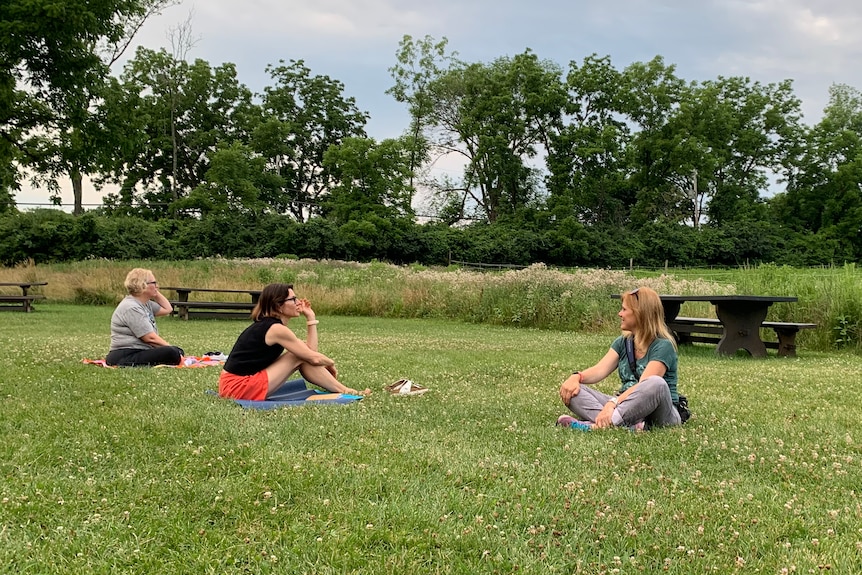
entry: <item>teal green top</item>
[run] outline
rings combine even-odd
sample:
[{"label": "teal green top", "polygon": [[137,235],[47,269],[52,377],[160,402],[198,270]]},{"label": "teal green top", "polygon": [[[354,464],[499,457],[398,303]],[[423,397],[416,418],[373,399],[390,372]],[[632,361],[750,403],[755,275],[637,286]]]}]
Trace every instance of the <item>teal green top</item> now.
[{"label": "teal green top", "polygon": [[[641,374],[650,361],[659,361],[667,367],[664,377],[670,389],[673,402],[678,404],[677,380],[678,356],[675,348],[669,340],[662,338],[657,338],[652,343],[643,358],[636,359],[638,370]],[[612,343],[611,348],[618,353],[619,357],[618,371],[621,381],[620,393],[636,384],[640,378],[631,371],[625,348],[625,336],[620,336]]]}]

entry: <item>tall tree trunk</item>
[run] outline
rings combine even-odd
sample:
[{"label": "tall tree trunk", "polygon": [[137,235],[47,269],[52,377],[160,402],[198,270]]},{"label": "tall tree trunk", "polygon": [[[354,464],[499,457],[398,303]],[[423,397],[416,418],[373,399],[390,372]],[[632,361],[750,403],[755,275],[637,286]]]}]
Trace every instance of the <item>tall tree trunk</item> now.
[{"label": "tall tree trunk", "polygon": [[83,214],[82,197],[82,173],[77,169],[72,169],[70,172],[70,177],[72,185],[73,195],[74,200],[73,215],[77,216]]},{"label": "tall tree trunk", "polygon": [[171,190],[171,196],[174,201],[178,200],[177,185],[178,155],[177,133],[176,128],[175,109],[176,105],[172,101],[171,118],[171,130],[172,152],[172,167]]}]

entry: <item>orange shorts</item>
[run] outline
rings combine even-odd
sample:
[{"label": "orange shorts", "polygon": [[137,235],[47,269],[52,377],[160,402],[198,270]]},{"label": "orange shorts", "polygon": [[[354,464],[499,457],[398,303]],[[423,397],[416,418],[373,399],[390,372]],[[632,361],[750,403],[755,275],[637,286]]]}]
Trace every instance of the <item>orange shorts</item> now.
[{"label": "orange shorts", "polygon": [[253,375],[245,376],[236,375],[222,370],[219,380],[219,396],[223,398],[243,399],[260,401],[265,400],[268,390],[268,376],[265,369]]}]

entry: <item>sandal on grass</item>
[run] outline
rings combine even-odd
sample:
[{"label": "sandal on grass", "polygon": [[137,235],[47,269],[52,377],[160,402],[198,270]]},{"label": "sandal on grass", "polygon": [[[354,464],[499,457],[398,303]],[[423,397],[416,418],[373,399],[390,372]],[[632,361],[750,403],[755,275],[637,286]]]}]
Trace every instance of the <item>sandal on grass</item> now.
[{"label": "sandal on grass", "polygon": [[394,395],[420,395],[428,391],[428,388],[415,383],[408,379],[400,379],[394,383],[385,386],[384,389]]}]

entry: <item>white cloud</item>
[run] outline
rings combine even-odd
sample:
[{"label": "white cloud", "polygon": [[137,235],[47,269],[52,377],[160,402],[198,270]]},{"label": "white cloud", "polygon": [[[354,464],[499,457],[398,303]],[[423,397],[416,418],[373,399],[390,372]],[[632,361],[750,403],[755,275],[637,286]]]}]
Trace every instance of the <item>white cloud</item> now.
[{"label": "white cloud", "polygon": [[327,42],[335,49],[340,41],[360,39],[371,40],[390,37],[393,32],[400,33],[436,21],[434,10],[427,10],[424,3],[410,1],[388,0],[318,0],[310,2],[306,0],[247,0],[241,4],[209,0],[196,6],[195,11],[207,29],[216,30],[225,35],[248,35],[251,42],[285,37],[318,43]]}]

